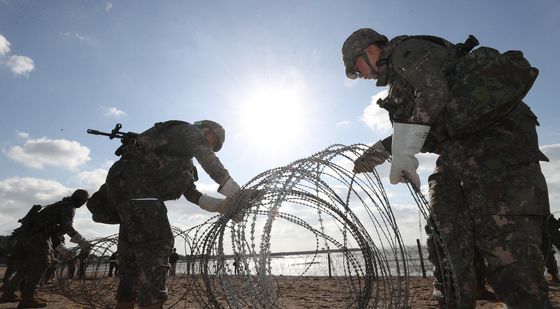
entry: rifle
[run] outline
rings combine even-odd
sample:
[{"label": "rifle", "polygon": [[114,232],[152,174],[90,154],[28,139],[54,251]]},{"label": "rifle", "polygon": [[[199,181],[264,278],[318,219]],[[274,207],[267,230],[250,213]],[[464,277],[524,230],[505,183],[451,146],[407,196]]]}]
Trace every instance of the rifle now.
[{"label": "rifle", "polygon": [[87,129],[87,133],[89,134],[107,136],[111,139],[118,138],[122,140],[123,139],[134,137],[138,135],[138,133],[130,132],[121,132],[120,130],[123,126],[119,123],[117,123],[111,133],[103,132],[97,130],[91,129]]},{"label": "rifle", "polygon": [[110,133],[100,131],[92,129],[87,129],[87,134],[107,136],[109,139],[120,138],[123,145],[122,145],[115,151],[115,155],[120,156],[124,150],[124,146],[129,145],[136,145],[136,137],[140,134],[133,132],[121,132],[122,125],[120,123],[116,123],[114,130],[113,128]]}]

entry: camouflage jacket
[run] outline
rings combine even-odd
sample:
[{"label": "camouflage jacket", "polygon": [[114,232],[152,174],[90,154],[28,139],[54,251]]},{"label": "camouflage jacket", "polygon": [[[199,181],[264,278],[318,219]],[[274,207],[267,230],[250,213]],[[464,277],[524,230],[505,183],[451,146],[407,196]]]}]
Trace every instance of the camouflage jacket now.
[{"label": "camouflage jacket", "polygon": [[196,188],[195,183],[198,179],[197,172],[192,159],[196,159],[205,171],[216,183],[223,185],[231,176],[211,149],[210,145],[197,127],[189,123],[181,121],[167,121],[156,124],[151,128],[143,132],[136,137],[137,143],[125,148],[121,160],[127,160],[134,166],[138,167],[143,178],[154,186],[161,199],[166,200],[176,199],[183,195],[191,202],[197,203],[201,194]]},{"label": "camouflage jacket", "polygon": [[22,226],[22,229],[27,232],[28,231],[32,233],[40,233],[51,238],[55,238],[60,239],[60,236],[67,234],[72,238],[77,232],[73,226],[73,220],[75,213],[75,207],[74,203],[70,197],[65,197],[60,201],[50,205],[45,206],[42,210],[32,217],[28,224],[30,226]]},{"label": "camouflage jacket", "polygon": [[[458,57],[454,45],[442,39],[437,43],[432,40],[420,39],[400,36],[391,40],[382,50],[378,64],[381,67],[377,86],[389,86],[389,94],[387,98],[378,102],[381,107],[388,110],[392,121],[422,124],[431,126],[430,132],[422,151],[440,154],[442,159],[461,170],[474,167],[485,168],[497,168],[526,162],[548,160],[539,149],[536,131],[537,119],[526,104],[522,103],[504,118],[492,125],[476,133],[457,139],[451,139],[444,128],[446,105],[451,99],[446,74],[449,65]],[[391,139],[389,136],[382,144],[390,150]]]}]

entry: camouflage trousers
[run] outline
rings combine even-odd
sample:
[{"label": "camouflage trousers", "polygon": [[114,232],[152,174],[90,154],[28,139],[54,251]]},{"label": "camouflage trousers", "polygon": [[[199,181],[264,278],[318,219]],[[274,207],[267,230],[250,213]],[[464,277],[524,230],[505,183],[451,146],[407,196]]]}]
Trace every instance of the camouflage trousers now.
[{"label": "camouflage trousers", "polygon": [[[457,299],[455,295],[455,285],[453,281],[453,275],[449,266],[449,262],[445,255],[442,242],[436,227],[432,218],[428,218],[428,224],[424,227],[428,236],[426,242],[428,250],[428,255],[427,259],[433,264],[434,288],[439,293],[434,293],[434,295],[438,301],[439,304],[450,306],[455,305]],[[474,251],[473,269],[476,277],[476,289],[479,290],[485,289],[486,281],[486,267],[483,259],[478,249],[475,246]]]},{"label": "camouflage trousers", "polygon": [[497,298],[511,308],[549,308],[548,287],[544,277],[544,259],[540,248],[545,215],[549,210],[546,184],[538,163],[534,162],[500,169],[484,170],[471,169],[463,174],[454,173],[445,163],[438,159],[435,172],[429,178],[430,200],[430,212],[442,242],[442,247],[453,278],[458,308],[474,308],[476,302],[474,293],[477,282],[477,277],[474,267],[475,249],[479,251],[487,266],[487,280],[495,290]]},{"label": "camouflage trousers", "polygon": [[543,239],[541,247],[545,260],[546,269],[549,274],[554,275],[558,275],[559,271],[556,259],[555,258],[555,250],[553,249],[552,242],[548,234],[544,232],[543,237]]},{"label": "camouflage trousers", "polygon": [[117,292],[117,299],[120,303],[135,300],[141,306],[163,303],[167,300],[168,296],[165,284],[169,267],[168,261],[174,242],[165,206],[162,201],[140,200],[131,201],[120,203],[117,207],[121,221],[119,232],[118,248],[119,256],[119,271],[118,275],[120,280]]},{"label": "camouflage trousers", "polygon": [[154,197],[158,196],[149,179],[142,174],[142,170],[130,165],[126,162],[119,161],[110,169],[107,179],[107,191],[109,199],[116,209],[120,220],[119,237],[118,243],[119,283],[117,291],[117,301],[126,302],[135,300],[139,306],[163,303],[169,298],[165,284],[169,267],[168,260],[174,245],[173,236],[167,215],[167,210],[163,202]]},{"label": "camouflage trousers", "polygon": [[39,284],[45,272],[52,260],[53,256],[53,252],[50,240],[48,236],[41,234],[32,234],[30,235],[18,235],[13,250],[13,257],[15,270],[15,274],[7,280],[5,287],[13,291],[21,289],[22,293],[33,294],[39,288]]}]

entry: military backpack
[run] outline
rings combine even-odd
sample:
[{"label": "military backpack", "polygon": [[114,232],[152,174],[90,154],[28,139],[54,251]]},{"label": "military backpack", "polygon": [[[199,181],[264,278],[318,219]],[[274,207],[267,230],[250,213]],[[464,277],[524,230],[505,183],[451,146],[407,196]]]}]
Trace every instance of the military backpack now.
[{"label": "military backpack", "polygon": [[538,69],[531,66],[521,51],[512,50],[502,53],[495,49],[488,47],[480,47],[465,55],[457,58],[448,65],[446,73],[451,98],[443,112],[444,121],[446,130],[451,137],[455,138],[474,133],[483,129],[498,121],[514,109],[521,102],[532,86],[538,75]]}]

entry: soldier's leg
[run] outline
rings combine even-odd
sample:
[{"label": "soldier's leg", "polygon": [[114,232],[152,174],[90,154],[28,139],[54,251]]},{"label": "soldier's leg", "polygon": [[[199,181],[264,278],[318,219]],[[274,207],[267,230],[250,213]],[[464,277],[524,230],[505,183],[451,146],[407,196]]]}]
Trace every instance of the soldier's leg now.
[{"label": "soldier's leg", "polygon": [[2,282],[5,286],[7,283],[14,274],[16,271],[16,263],[15,258],[13,254],[10,254],[6,259],[6,268]]},{"label": "soldier's leg", "polygon": [[[542,232],[545,215],[548,211],[548,195],[546,189],[546,183],[538,165],[529,164],[525,166],[519,166],[486,172],[476,177],[479,187],[478,191],[472,194],[473,203],[479,207],[479,214],[476,218],[477,244],[488,264],[487,275],[488,282],[493,286],[498,300],[502,301],[510,308],[546,308],[550,306],[548,299],[548,286],[544,277],[544,258],[540,247],[542,240]],[[493,211],[495,214],[484,214],[484,211]]]},{"label": "soldier's leg", "polygon": [[543,218],[539,217],[505,215],[497,215],[482,221],[483,230],[479,230],[481,234],[481,239],[478,243],[483,251],[488,264],[487,278],[495,291],[497,298],[507,304],[509,308],[546,308],[547,297],[547,285],[544,279],[544,272],[543,257],[539,245],[541,239],[540,234],[540,224]]},{"label": "soldier's leg", "polygon": [[551,276],[550,282],[556,283],[560,283],[560,279],[558,276],[559,272],[556,259],[555,258],[555,251],[553,248],[551,238],[551,234],[545,223],[545,228],[543,228],[544,232],[543,233],[543,238],[541,248],[543,254],[545,259],[545,264],[547,271]]},{"label": "soldier's leg", "polygon": [[[168,262],[173,246],[173,236],[167,216],[167,210],[162,201],[153,199],[132,199],[119,205],[118,209],[121,220],[121,228],[125,229],[128,239],[129,249],[134,256],[138,268],[139,274],[137,286],[137,302],[140,307],[145,306],[164,303],[167,299],[167,290],[165,283],[167,277],[167,273],[170,267]],[[122,267],[119,272],[119,277],[123,270]]]},{"label": "soldier's leg", "polygon": [[484,261],[478,249],[475,248],[474,257],[474,268],[477,280],[477,289],[484,289],[486,282],[486,266],[484,265]]},{"label": "soldier's leg", "polygon": [[29,238],[28,245],[28,249],[30,254],[28,259],[29,263],[26,266],[28,270],[25,277],[22,287],[22,294],[28,292],[34,294],[37,289],[38,289],[40,281],[48,267],[51,261],[50,256],[52,248],[50,247],[50,243],[47,236],[44,237],[35,235],[35,236]]},{"label": "soldier's leg", "polygon": [[[450,279],[450,276],[444,277],[444,272],[448,268],[444,266],[445,260],[443,249],[433,220],[431,214],[425,227],[426,234],[428,235],[426,242],[428,253],[427,259],[432,263],[434,280],[433,284],[434,288],[433,295],[440,304],[450,303],[450,302],[454,303],[450,298],[452,294],[450,282],[447,283],[447,288],[443,287],[445,282],[444,278]],[[449,290],[446,296],[446,290]],[[236,270],[237,272],[237,265]]]},{"label": "soldier's leg", "polygon": [[[12,249],[10,257],[12,272],[4,277],[3,293],[0,297],[0,302],[18,302],[22,299],[17,295],[15,293],[19,288],[22,281],[25,276],[26,270],[25,265],[27,254],[24,246],[19,246],[18,243],[14,243]],[[16,269],[18,268],[22,269],[19,271]]]},{"label": "soldier's leg", "polygon": [[118,285],[116,298],[119,303],[133,303],[136,301],[137,291],[137,285],[139,273],[137,262],[133,253],[130,247],[127,230],[125,226],[121,224],[119,229],[118,250],[119,254],[118,258],[121,268],[118,274],[119,278],[119,285]]},{"label": "soldier's leg", "polygon": [[546,258],[546,267],[548,272],[551,276],[551,280],[550,281],[554,283],[560,283],[559,272],[558,266],[555,257],[555,253],[554,248],[553,250],[551,246],[551,249]]},{"label": "soldier's leg", "polygon": [[476,284],[476,277],[473,266],[474,252],[472,221],[462,190],[460,182],[447,172],[444,167],[438,165],[435,172],[429,177],[430,199],[430,211],[439,234],[444,255],[447,260],[446,264],[451,278],[447,280],[450,291],[445,292],[450,296],[454,296],[457,307],[464,308],[475,308],[475,297],[474,292]]}]

